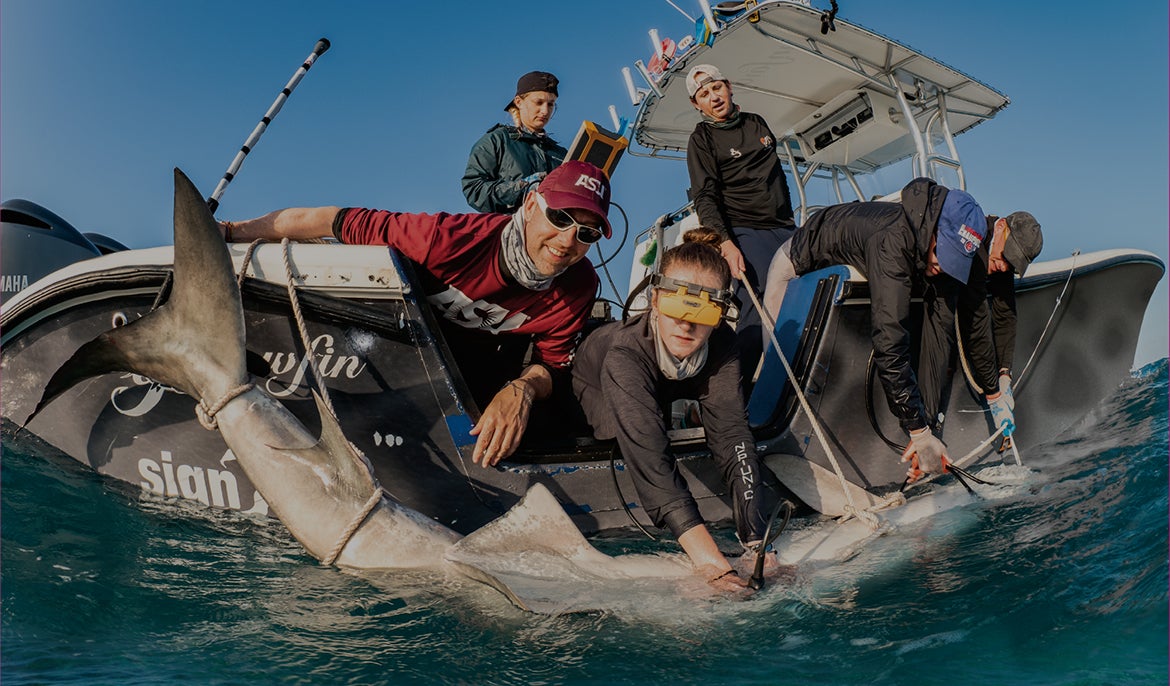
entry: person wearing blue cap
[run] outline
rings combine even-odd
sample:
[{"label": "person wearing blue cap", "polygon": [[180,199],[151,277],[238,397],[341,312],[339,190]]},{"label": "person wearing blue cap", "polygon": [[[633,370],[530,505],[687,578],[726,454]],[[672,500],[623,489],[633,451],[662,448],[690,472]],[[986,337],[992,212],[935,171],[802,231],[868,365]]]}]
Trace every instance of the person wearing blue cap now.
[{"label": "person wearing blue cap", "polygon": [[[912,462],[908,475],[913,481],[926,473],[941,473],[946,463],[946,445],[935,435],[911,357],[911,336],[908,326],[911,310],[911,292],[917,282],[925,284],[924,345],[950,345],[942,329],[948,312],[953,320],[956,295],[967,285],[972,269],[972,260],[985,239],[986,219],[977,202],[965,191],[948,189],[927,178],[914,179],[902,190],[901,202],[861,202],[830,206],[812,215],[776,253],[769,268],[764,303],[768,312],[777,313],[789,280],[806,273],[842,263],[858,269],[868,280],[871,303],[871,321],[875,364],[890,409],[911,439],[902,460]],[[996,389],[986,397],[997,417],[1015,424],[1004,395]],[[990,338],[973,342],[976,347],[991,346]],[[930,399],[930,407],[937,407],[937,399]]]},{"label": "person wearing blue cap", "polygon": [[[1001,411],[1003,404],[1014,412],[1014,399],[1011,388],[1016,332],[1015,275],[1022,274],[1042,249],[1043,241],[1040,226],[1031,213],[1019,211],[1005,217],[987,216],[985,238],[972,260],[970,274],[965,288],[960,288],[952,296],[926,300],[936,309],[925,319],[919,366],[919,380],[928,416],[935,432],[941,432],[949,390],[947,384],[954,374],[955,326],[956,318],[972,386],[992,395],[997,390],[1003,398],[989,403],[995,428],[1010,419],[1004,430],[1005,440],[1014,432],[1014,417]],[[947,290],[947,283],[933,285],[938,289]],[[953,292],[958,283],[950,283]]]}]

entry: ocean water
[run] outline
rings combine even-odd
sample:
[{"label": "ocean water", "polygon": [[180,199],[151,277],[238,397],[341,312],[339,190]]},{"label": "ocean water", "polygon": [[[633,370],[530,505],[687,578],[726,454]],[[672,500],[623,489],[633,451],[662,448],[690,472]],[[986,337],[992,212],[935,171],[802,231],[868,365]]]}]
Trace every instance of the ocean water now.
[{"label": "ocean water", "polygon": [[[1168,680],[1168,399],[1166,359],[1140,370],[1100,407],[1058,439],[1023,456],[1029,468],[1016,487],[872,541],[852,559],[821,569],[800,569],[747,602],[716,602],[652,595],[608,613],[551,617],[521,613],[488,588],[433,574],[354,574],[316,565],[279,524],[148,499],[128,487],[101,479],[68,459],[7,437],[3,443],[0,530],[0,681],[12,684],[592,684],[637,683],[806,684],[1166,684]],[[630,536],[597,541],[609,553],[669,550],[670,546]]]}]

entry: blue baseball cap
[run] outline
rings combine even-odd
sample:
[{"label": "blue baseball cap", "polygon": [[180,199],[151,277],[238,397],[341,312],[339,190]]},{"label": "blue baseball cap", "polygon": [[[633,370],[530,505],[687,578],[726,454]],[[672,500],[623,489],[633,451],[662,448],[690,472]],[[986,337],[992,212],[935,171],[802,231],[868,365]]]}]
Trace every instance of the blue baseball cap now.
[{"label": "blue baseball cap", "polygon": [[982,243],[986,230],[986,220],[983,211],[971,195],[961,190],[949,190],[944,201],[937,228],[936,255],[943,271],[965,285],[968,280],[972,258]]}]

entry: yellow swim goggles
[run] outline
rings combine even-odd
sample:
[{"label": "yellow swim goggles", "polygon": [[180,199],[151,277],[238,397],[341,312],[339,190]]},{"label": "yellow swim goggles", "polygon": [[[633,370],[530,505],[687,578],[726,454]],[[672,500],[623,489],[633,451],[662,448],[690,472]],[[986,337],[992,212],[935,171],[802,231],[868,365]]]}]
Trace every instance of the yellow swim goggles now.
[{"label": "yellow swim goggles", "polygon": [[663,315],[701,325],[716,326],[725,318],[734,321],[736,313],[731,305],[731,292],[727,290],[710,288],[656,274],[651,278],[651,285],[658,290],[658,309]]}]

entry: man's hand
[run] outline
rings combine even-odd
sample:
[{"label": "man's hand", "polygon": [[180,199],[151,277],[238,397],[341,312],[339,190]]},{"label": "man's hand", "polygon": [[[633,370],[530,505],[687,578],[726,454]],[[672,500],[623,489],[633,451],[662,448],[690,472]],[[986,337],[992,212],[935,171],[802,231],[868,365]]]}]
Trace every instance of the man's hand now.
[{"label": "man's hand", "polygon": [[944,443],[933,435],[929,427],[917,432],[910,432],[911,444],[907,447],[902,456],[902,462],[911,462],[911,466],[907,473],[910,482],[912,483],[927,474],[942,473],[945,469],[947,462],[947,449]]},{"label": "man's hand", "polygon": [[992,418],[992,423],[996,429],[1002,428],[1004,437],[1010,437],[1014,431],[1015,425],[1012,397],[1007,393],[997,393],[986,398]]},{"label": "man's hand", "polygon": [[742,253],[736,245],[730,239],[723,241],[720,245],[720,253],[728,264],[733,277],[742,280],[745,275],[746,265]]},{"label": "man's hand", "polygon": [[531,384],[522,379],[518,379],[509,382],[497,393],[484,411],[479,421],[469,433],[477,438],[472,461],[485,467],[495,466],[499,461],[511,455],[517,448],[526,428],[535,392]]}]

